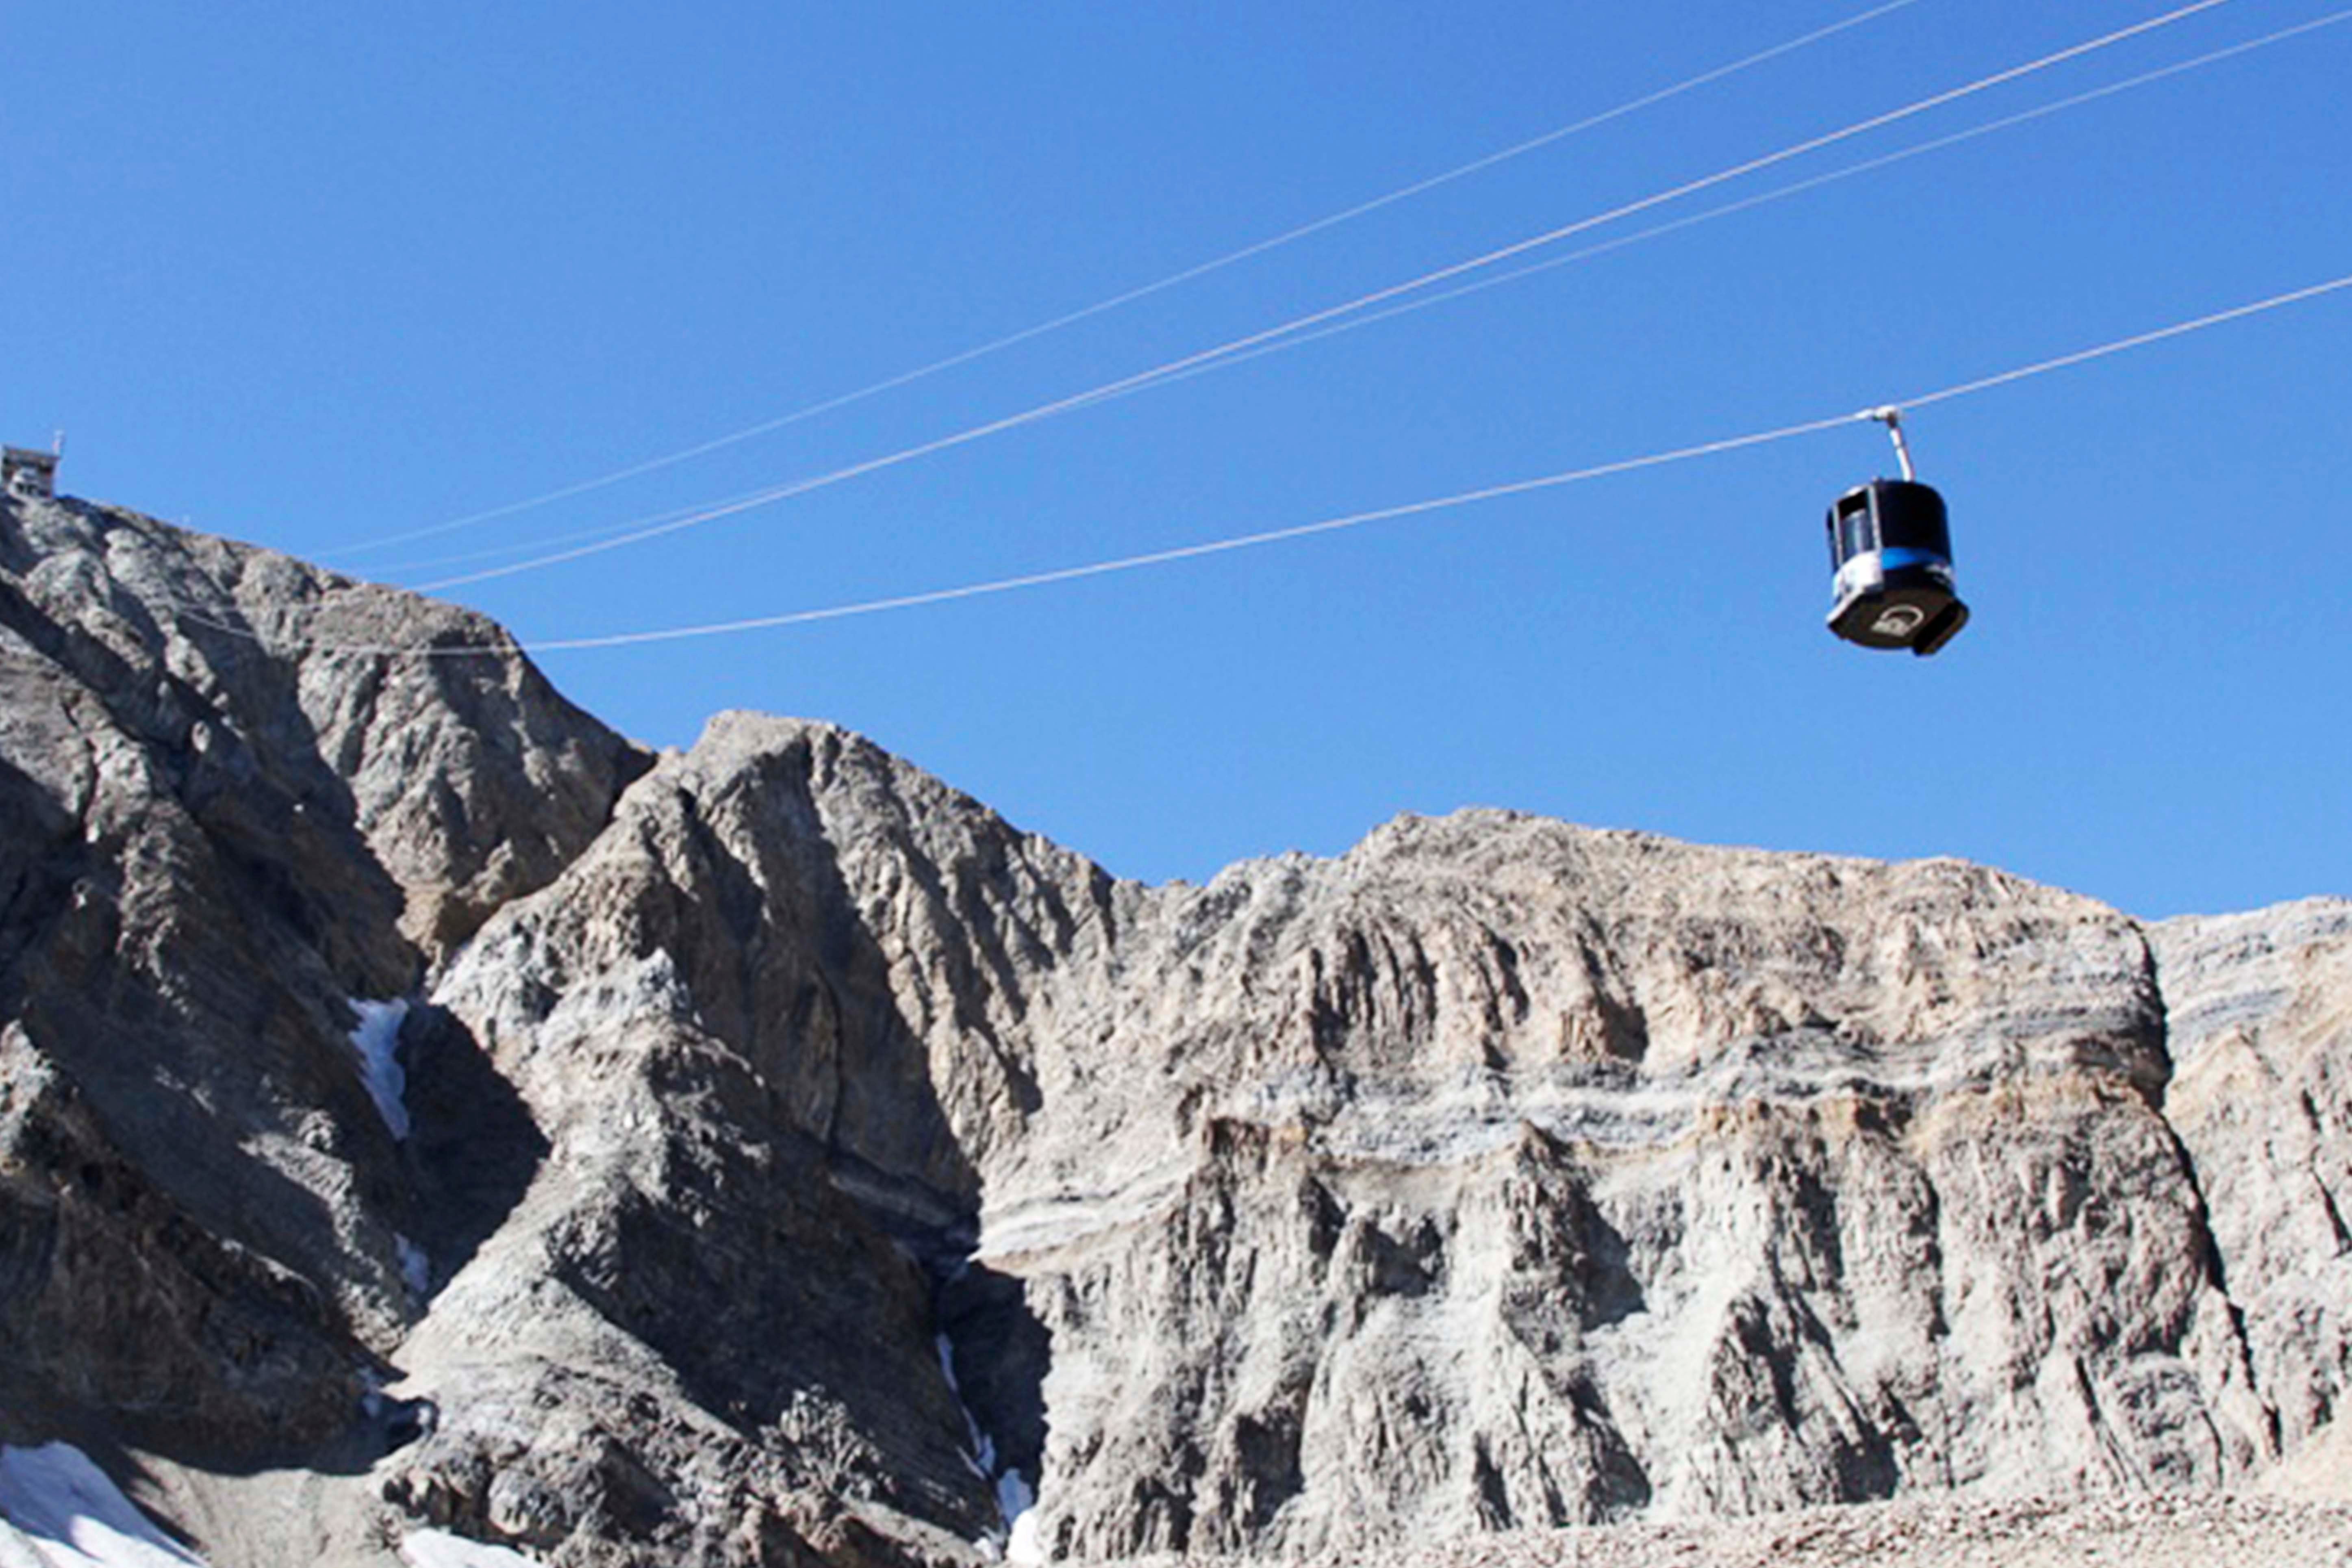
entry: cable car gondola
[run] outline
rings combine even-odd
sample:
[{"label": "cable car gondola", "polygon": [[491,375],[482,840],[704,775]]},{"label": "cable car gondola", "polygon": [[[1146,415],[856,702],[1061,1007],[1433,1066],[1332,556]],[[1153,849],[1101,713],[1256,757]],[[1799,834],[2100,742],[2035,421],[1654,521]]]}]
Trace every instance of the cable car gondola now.
[{"label": "cable car gondola", "polygon": [[1875,479],[1843,494],[1829,508],[1827,530],[1833,571],[1833,606],[1826,621],[1833,635],[1859,646],[1882,649],[1907,648],[1922,658],[1937,651],[1966,625],[1969,611],[1955,592],[1948,520],[1944,500],[1933,488],[1916,481],[1896,408],[1884,406],[1860,416],[1886,425],[1904,475],[1900,479]]}]

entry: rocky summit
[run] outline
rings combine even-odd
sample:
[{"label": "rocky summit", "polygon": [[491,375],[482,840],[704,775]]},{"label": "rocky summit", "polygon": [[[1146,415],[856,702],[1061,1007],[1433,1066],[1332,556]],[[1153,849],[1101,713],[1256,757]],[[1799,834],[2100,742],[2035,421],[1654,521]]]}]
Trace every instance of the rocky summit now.
[{"label": "rocky summit", "polygon": [[1343,857],[1244,863],[1202,887],[1123,882],[856,736],[821,723],[729,713],[686,752],[648,753],[566,702],[497,627],[470,614],[105,506],[20,495],[0,500],[0,1439],[16,1454],[68,1442],[214,1568],[397,1563],[476,1543],[544,1563],[872,1568],[1192,1553],[1368,1553],[1554,1525],[1663,1524],[1887,1500],[2248,1496],[2327,1450],[2352,1363],[2352,910],[2328,900],[2156,924],[1983,868],[1707,848],[1486,810],[1391,823]]}]

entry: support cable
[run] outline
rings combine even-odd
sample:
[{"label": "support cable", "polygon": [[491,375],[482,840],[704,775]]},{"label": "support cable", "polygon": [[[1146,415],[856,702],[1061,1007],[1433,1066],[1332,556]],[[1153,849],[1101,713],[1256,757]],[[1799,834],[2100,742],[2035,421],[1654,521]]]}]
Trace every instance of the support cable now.
[{"label": "support cable", "polygon": [[614,550],[786,500],[1078,409],[1359,311],[1910,118],[2210,10],[2231,0],[2193,0],[2190,4],[2011,68],[1655,194],[1350,300],[1071,395],[861,462],[715,503],[701,510],[520,562],[420,584],[416,591],[432,593],[533,571]]},{"label": "support cable", "polygon": [[1142,285],[845,394],[836,395],[717,437],[526,499],[421,528],[347,546],[348,555],[433,536],[513,515],[660,470],[905,386],[1126,306],[1335,227],[1759,66],[1919,3],[1916,0],[1888,0],[1857,14],[1627,101]]},{"label": "support cable", "polygon": [[[1401,302],[1165,376],[1152,386],[1181,380],[1316,342],[1601,256],[1803,194],[2211,65],[2291,38],[2352,21],[2352,6],[2327,15],[2029,109],[1628,234],[1602,240],[1566,253]],[[608,537],[612,531],[608,526],[580,537]],[[1128,394],[1104,394],[1102,402]]]},{"label": "support cable", "polygon": [[[919,592],[760,616],[646,630],[560,638],[512,639],[469,647],[344,644],[303,641],[277,645],[284,651],[335,656],[446,658],[612,648],[732,635],[847,618],[1001,594],[1152,567],[1418,516],[1792,439],[1875,416],[1875,407],[1859,414],[1845,413],[1644,455],[1304,523],[1064,567]],[[1969,396],[2352,289],[2352,272],[2338,277],[2110,342],[1896,400],[1892,405],[1912,410]],[[179,621],[262,643],[268,640],[247,627],[214,619],[173,600]]]},{"label": "support cable", "polygon": [[[1616,251],[1803,194],[2226,60],[2305,34],[2352,21],[2352,6],[2316,18],[1813,176],[1541,260],[1372,310],[1161,376],[1151,387],[1183,380],[1305,345]],[[703,509],[700,505],[679,508],[651,517],[527,543],[507,545],[383,568],[389,572],[461,564],[544,546],[608,540],[627,531],[693,517]],[[1097,394],[1086,406],[1133,395],[1143,385]],[[457,579],[426,587],[453,585]]]}]

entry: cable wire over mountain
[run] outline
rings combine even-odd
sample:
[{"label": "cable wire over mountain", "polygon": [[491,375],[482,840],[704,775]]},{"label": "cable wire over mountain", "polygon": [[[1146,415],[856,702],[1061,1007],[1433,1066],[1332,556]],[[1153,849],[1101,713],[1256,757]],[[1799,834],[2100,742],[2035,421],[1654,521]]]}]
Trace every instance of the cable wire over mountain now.
[{"label": "cable wire over mountain", "polygon": [[502,565],[417,584],[420,592],[433,593],[529,573],[666,536],[826,489],[1054,417],[1231,359],[1606,226],[1969,98],[2210,11],[2231,0],[2192,0],[2192,3],[1748,160],[1382,288],[1068,395],[886,454],[716,502],[684,514],[669,513],[622,532]]},{"label": "cable wire over mountain", "polygon": [[1191,282],[1696,90],[1918,4],[1921,0],[1886,0],[1862,12],[1412,183],[1158,279],[910,370],[708,440],[534,496],[416,530],[396,533],[347,547],[349,555],[431,537],[539,508],[686,462],[924,380]]},{"label": "cable wire over mountain", "polygon": [[[1845,412],[1646,454],[1311,521],[1063,567],[845,604],[724,621],[577,637],[517,639],[476,646],[413,647],[298,641],[291,646],[312,654],[432,658],[611,648],[734,635],[919,607],[1135,571],[1358,528],[1372,523],[1424,515],[1783,441],[1844,426],[1877,413]],[[1891,401],[1906,409],[1916,409],[1981,393],[2351,289],[2352,272],[2128,336]],[[180,622],[261,642],[260,635],[173,602]]]}]

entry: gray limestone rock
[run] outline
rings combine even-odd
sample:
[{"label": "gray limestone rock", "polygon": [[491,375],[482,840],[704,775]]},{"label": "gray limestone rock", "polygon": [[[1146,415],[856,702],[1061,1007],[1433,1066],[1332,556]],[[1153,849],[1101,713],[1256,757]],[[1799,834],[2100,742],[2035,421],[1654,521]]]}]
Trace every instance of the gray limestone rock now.
[{"label": "gray limestone rock", "polygon": [[2175,1073],[2166,1101],[2167,1115],[2190,1155],[2210,1215],[2217,1263],[2226,1269],[2230,1294],[2242,1310],[2254,1383],[2278,1423],[2280,1443],[2289,1452],[2306,1445],[2331,1424],[2352,1383],[2352,904],[2315,900],[2247,915],[2175,920],[2150,928],[2161,963]]},{"label": "gray limestone rock", "polygon": [[[0,1404],[16,1411],[96,1405],[127,1436],[240,1462],[302,1451],[352,1421],[359,1387],[419,1309],[404,1234],[424,1225],[405,1153],[380,1112],[352,1046],[352,1000],[410,994],[431,959],[496,901],[541,883],[592,838],[640,755],[560,699],[522,659],[503,652],[438,663],[320,649],[304,638],[505,639],[478,619],[110,508],[12,497],[0,504],[0,1022],[8,1040],[10,1271],[0,1303]],[[379,753],[418,745],[431,760],[412,773]],[[307,1368],[303,1392],[261,1370]],[[240,1334],[253,1348],[205,1353]]]},{"label": "gray limestone rock", "polygon": [[[2235,1493],[2321,1464],[2352,1364],[2352,906],[2326,901],[2147,927],[2095,902],[1981,868],[1706,848],[1487,811],[1394,822],[1341,858],[1249,862],[1201,887],[1123,883],[855,736],[819,723],[723,714],[690,751],[649,759],[570,708],[479,618],[103,508],[11,500],[0,525],[0,1437],[110,1432],[165,1473],[222,1566],[283,1557],[294,1534],[239,1536],[205,1479],[285,1448],[299,1473],[352,1478],[300,1537],[319,1562],[379,1563],[383,1534],[429,1523],[572,1564],[950,1564],[1001,1552],[1007,1471],[1037,1494],[1021,1541],[1070,1559],[1171,1552],[1320,1553],[1534,1527],[1758,1513],[1905,1497]],[[385,1127],[349,1046],[350,997],[403,998],[407,1134]]]}]

